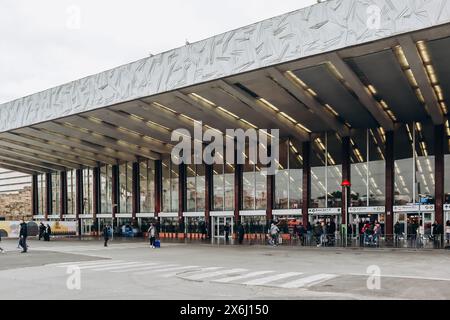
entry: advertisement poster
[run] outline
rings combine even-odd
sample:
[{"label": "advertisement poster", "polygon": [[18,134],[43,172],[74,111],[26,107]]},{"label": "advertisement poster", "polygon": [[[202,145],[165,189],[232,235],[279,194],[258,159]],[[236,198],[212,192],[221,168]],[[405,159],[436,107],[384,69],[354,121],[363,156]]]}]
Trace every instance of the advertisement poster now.
[{"label": "advertisement poster", "polygon": [[[73,221],[42,221],[45,226],[49,225],[51,229],[51,236],[73,236],[77,235],[77,222]],[[0,234],[2,238],[18,238],[20,230],[20,221],[0,221]],[[39,233],[39,226],[40,222],[31,221],[27,223],[28,229],[28,237],[36,237]]]}]

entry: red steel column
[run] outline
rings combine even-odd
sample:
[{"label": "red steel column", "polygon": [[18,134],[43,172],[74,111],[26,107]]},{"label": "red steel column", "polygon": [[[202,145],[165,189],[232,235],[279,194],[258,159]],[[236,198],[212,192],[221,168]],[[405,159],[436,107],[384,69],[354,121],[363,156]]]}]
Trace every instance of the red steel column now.
[{"label": "red steel column", "polygon": [[385,198],[386,218],[385,231],[387,238],[387,242],[390,246],[393,242],[393,234],[394,214],[393,210],[394,204],[394,188],[395,174],[394,141],[394,131],[386,132],[385,159]]},{"label": "red steel column", "polygon": [[32,192],[31,198],[32,204],[31,202],[32,208],[32,215],[35,216],[39,214],[38,212],[39,210],[39,204],[38,185],[38,177],[37,175],[33,175],[32,178],[32,188],[31,192]]},{"label": "red steel column", "polygon": [[235,221],[237,224],[240,220],[239,221],[240,215],[240,210],[242,207],[242,178],[243,166],[239,164],[235,165],[234,186],[234,211]]},{"label": "red steel column", "polygon": [[210,213],[212,209],[213,211],[213,178],[213,165],[205,165],[205,218],[206,224],[208,228],[208,234],[212,235],[211,234],[211,224]]},{"label": "red steel column", "polygon": [[162,199],[162,161],[160,160],[156,160],[155,163],[155,177],[154,182],[155,188],[154,186],[155,193],[155,197],[154,201],[155,205],[155,217],[158,218],[158,215],[161,211],[162,207],[161,203]]},{"label": "red steel column", "polygon": [[63,217],[63,216],[67,214],[67,196],[68,192],[67,187],[67,172],[65,171],[60,173],[60,197],[59,202],[60,214],[60,218],[62,221]]},{"label": "red steel column", "polygon": [[311,142],[302,142],[303,167],[303,181],[302,208],[303,225],[306,229],[309,221],[309,216],[308,212],[310,204],[311,194],[311,161],[310,157],[311,149]]},{"label": "red steel column", "polygon": [[44,214],[44,219],[47,220],[48,220],[48,216],[52,215],[52,175],[51,173],[47,173],[46,176],[46,211]]},{"label": "red steel column", "polygon": [[[342,181],[351,181],[351,163],[350,156],[351,148],[350,137],[343,137],[342,140]],[[342,226],[347,226],[348,222],[347,212],[347,208],[350,206],[351,190],[350,188],[342,187]],[[347,197],[346,193],[345,189],[347,189]]]},{"label": "red steel column", "polygon": [[132,218],[133,222],[134,222],[136,218],[136,214],[140,211],[140,167],[139,162],[135,162],[132,166]]},{"label": "red steel column", "polygon": [[444,186],[445,178],[444,180],[445,172],[445,150],[445,139],[446,134],[444,125],[435,126],[434,136],[435,146],[434,148],[435,152],[435,208],[436,220],[439,224],[444,225],[444,203],[445,199]]}]

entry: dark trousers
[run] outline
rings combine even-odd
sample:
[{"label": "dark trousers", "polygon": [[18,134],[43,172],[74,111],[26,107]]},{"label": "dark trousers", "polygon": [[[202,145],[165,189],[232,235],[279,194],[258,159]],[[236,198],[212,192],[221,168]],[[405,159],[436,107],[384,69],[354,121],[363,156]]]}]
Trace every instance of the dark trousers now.
[{"label": "dark trousers", "polygon": [[107,247],[108,242],[109,238],[104,238],[104,246]]},{"label": "dark trousers", "polygon": [[21,237],[19,243],[19,244],[22,248],[25,253],[27,250],[27,246],[26,239],[28,238],[24,237]]},{"label": "dark trousers", "polygon": [[244,235],[242,234],[240,234],[239,237],[239,244],[242,244],[244,239]]},{"label": "dark trousers", "polygon": [[154,246],[155,242],[155,237],[150,237],[150,245],[153,246]]}]

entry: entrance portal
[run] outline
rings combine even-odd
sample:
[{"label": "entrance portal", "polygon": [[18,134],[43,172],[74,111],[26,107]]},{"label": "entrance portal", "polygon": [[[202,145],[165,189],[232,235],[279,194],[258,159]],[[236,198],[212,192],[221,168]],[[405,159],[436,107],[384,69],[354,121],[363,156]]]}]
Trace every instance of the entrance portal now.
[{"label": "entrance portal", "polygon": [[212,238],[213,242],[215,242],[219,243],[222,241],[226,243],[233,240],[234,228],[234,218],[232,217],[228,217],[214,216],[216,217],[211,217],[212,221],[212,232],[213,236]]}]

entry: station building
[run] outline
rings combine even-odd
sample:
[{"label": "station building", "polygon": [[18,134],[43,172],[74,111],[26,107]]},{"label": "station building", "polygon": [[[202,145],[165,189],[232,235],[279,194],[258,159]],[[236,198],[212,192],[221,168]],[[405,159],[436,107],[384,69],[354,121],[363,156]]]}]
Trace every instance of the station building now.
[{"label": "station building", "polygon": [[[184,234],[196,238],[204,221],[213,238],[222,239],[226,223],[235,231],[237,223],[244,223],[248,234],[264,234],[269,220],[300,220],[304,225],[322,220],[333,220],[340,230],[365,220],[381,222],[385,236],[394,235],[394,226],[398,221],[407,234],[411,223],[417,223],[421,234],[431,234],[434,221],[444,225],[450,220],[450,131],[448,113],[450,94],[450,2],[437,0],[413,0],[335,1],[331,0],[245,27],[0,105],[0,167],[32,175],[32,213],[35,220],[57,220],[78,221],[81,234],[90,234],[101,229],[104,224],[146,226],[153,218],[159,221],[162,235]],[[279,169],[277,175],[265,175],[259,164],[173,165],[170,155],[175,143],[171,138],[172,131],[182,128],[193,133],[194,121],[202,121],[204,130],[213,128],[223,133],[228,129],[279,129],[281,139]],[[342,181],[350,181],[351,188],[342,187]]]}]

